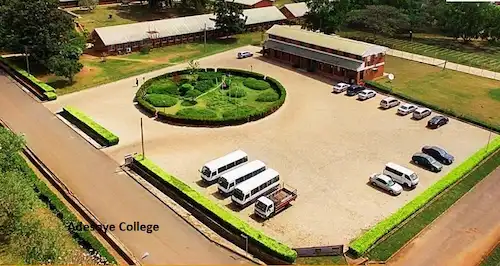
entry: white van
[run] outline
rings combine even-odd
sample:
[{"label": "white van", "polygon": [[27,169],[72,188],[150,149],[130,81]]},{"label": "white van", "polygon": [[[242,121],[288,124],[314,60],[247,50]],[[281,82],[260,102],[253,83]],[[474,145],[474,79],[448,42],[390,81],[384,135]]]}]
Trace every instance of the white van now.
[{"label": "white van", "polygon": [[236,186],[233,192],[232,197],[232,202],[237,206],[241,207],[245,207],[253,201],[264,195],[277,189],[279,185],[280,177],[278,172],[269,168],[264,171],[250,179]]},{"label": "white van", "polygon": [[217,159],[208,162],[202,167],[200,171],[202,179],[207,182],[210,183],[217,180],[223,174],[237,167],[242,165],[248,161],[248,155],[244,152],[240,150],[237,150]]},{"label": "white van", "polygon": [[388,97],[381,100],[380,105],[383,109],[388,109],[396,106],[400,104],[400,101],[392,97]]},{"label": "white van", "polygon": [[255,160],[242,166],[228,172],[220,176],[218,183],[218,189],[219,193],[223,195],[227,195],[231,194],[236,186],[241,183],[253,177],[266,170],[266,166],[263,162],[259,160]]},{"label": "white van", "polygon": [[419,179],[417,175],[411,170],[404,167],[391,162],[390,162],[385,165],[384,171],[383,169],[383,174],[390,177],[392,180],[402,185],[405,185],[410,188],[414,188],[419,183]]}]

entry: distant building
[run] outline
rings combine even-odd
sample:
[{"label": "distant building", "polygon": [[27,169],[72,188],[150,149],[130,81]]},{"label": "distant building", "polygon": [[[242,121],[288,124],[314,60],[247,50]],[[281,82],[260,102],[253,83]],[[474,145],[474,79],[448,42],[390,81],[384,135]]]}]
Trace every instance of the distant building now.
[{"label": "distant building", "polygon": [[281,12],[286,16],[288,20],[297,20],[303,17],[309,10],[305,2],[300,2],[298,3],[286,4],[282,7],[280,9]]},{"label": "distant building", "polygon": [[371,44],[331,35],[313,32],[294,27],[278,25],[275,25],[266,32],[267,36],[264,45],[264,55],[269,58],[291,65],[294,67],[317,73],[341,81],[359,84],[364,80],[371,80],[378,77],[383,76],[384,71],[386,47]]},{"label": "distant building", "polygon": [[226,2],[233,3],[239,5],[243,8],[245,9],[254,8],[258,8],[272,6],[273,4],[273,2],[269,0],[226,0]]},{"label": "distant building", "polygon": [[[59,6],[63,8],[74,7],[78,7],[78,0],[59,0]],[[106,4],[118,3],[121,1],[115,0],[99,0],[98,3],[99,5]]]},{"label": "distant building", "polygon": [[[147,46],[151,48],[170,45],[204,40],[205,29],[206,31],[207,39],[222,36],[222,33],[215,29],[214,14],[199,15],[175,18],[144,22],[114,26],[97,28],[91,33],[91,38],[94,45],[94,50],[98,52],[104,52],[110,54],[125,53],[140,49],[142,47]],[[257,31],[269,29],[272,25],[283,23],[287,18],[274,6],[259,8],[243,10],[243,15],[247,17],[245,28],[246,31]]]}]

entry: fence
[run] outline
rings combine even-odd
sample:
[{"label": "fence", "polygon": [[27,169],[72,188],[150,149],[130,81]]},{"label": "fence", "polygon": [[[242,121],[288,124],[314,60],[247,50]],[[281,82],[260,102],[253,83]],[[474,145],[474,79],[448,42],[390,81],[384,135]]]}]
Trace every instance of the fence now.
[{"label": "fence", "polygon": [[469,74],[487,78],[498,80],[500,80],[500,73],[478,68],[459,64],[436,58],[420,55],[406,52],[398,50],[389,49],[386,54],[392,56],[414,61],[423,63],[439,67],[457,71]]}]

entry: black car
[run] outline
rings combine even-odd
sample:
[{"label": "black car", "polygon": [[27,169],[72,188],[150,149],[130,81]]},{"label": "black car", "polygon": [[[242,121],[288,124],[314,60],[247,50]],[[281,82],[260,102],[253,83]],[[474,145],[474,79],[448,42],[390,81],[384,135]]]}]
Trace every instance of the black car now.
[{"label": "black car", "polygon": [[351,96],[357,95],[357,94],[367,88],[363,87],[365,86],[355,85],[351,85],[348,89],[347,87],[346,95]]},{"label": "black car", "polygon": [[431,156],[438,161],[443,164],[448,165],[452,164],[454,160],[454,157],[445,150],[439,147],[435,146],[424,146],[422,149],[422,153],[424,153]]},{"label": "black car", "polygon": [[415,164],[420,165],[426,168],[431,171],[436,172],[440,172],[442,169],[442,164],[432,157],[426,154],[422,153],[416,153],[412,156],[412,160]]},{"label": "black car", "polygon": [[439,116],[435,116],[428,121],[427,126],[427,127],[432,128],[434,129],[444,125],[448,123],[449,121],[449,119],[448,118],[444,116],[438,115]]}]

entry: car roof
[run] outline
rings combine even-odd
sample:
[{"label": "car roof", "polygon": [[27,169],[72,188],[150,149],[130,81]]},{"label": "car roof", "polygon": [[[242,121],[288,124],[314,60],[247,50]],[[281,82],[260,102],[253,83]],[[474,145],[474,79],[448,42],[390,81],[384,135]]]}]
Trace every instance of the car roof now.
[{"label": "car roof", "polygon": [[343,86],[350,85],[345,83],[339,82],[341,83],[337,83],[336,85],[333,86]]},{"label": "car roof", "polygon": [[384,101],[388,101],[397,100],[393,97],[387,97],[382,100]]},{"label": "car roof", "polygon": [[378,174],[376,177],[381,179],[387,182],[390,180],[392,180],[391,178],[383,174]]},{"label": "car roof", "polygon": [[360,92],[363,93],[374,92],[374,91],[369,89],[365,89]]},{"label": "car roof", "polygon": [[420,107],[416,109],[415,112],[422,112],[427,110],[431,111],[430,110],[429,108],[422,107]]},{"label": "car roof", "polygon": [[424,149],[431,149],[436,150],[440,153],[446,153],[446,152],[443,148],[436,146],[427,145],[422,148]]},{"label": "car roof", "polygon": [[417,156],[426,158],[431,159],[433,160],[434,158],[429,155],[428,155],[424,153],[418,152],[416,153],[412,156]]},{"label": "car roof", "polygon": [[409,103],[403,103],[405,104],[401,105],[401,107],[406,106],[417,106],[415,104]]}]

